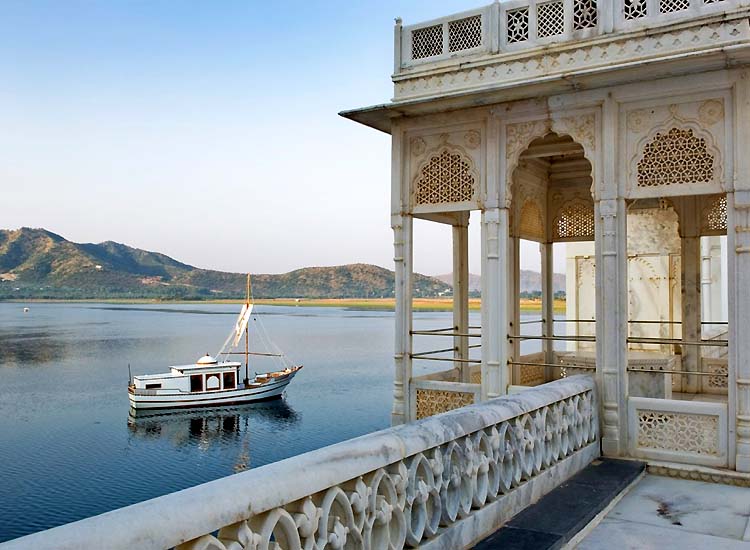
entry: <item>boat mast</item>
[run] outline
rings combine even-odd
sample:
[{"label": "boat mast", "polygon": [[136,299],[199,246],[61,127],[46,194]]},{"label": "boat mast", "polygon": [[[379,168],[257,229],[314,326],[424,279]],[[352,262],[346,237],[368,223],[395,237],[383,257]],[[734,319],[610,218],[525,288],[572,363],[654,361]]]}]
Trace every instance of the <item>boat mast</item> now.
[{"label": "boat mast", "polygon": [[[245,328],[245,382],[245,386],[247,386],[249,382],[249,321]],[[249,308],[251,299],[251,285],[250,274],[248,273],[247,277],[246,300],[246,307]]]}]

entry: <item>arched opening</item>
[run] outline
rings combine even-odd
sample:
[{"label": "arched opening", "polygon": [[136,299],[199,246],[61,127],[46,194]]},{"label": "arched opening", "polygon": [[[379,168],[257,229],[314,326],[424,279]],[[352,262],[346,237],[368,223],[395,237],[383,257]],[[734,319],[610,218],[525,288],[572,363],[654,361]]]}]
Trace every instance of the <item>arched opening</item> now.
[{"label": "arched opening", "polygon": [[533,141],[520,156],[511,178],[510,237],[511,241],[508,274],[509,294],[511,298],[509,332],[509,360],[511,385],[525,387],[538,385],[575,373],[595,370],[595,310],[594,293],[578,293],[581,283],[594,283],[594,205],[591,193],[593,179],[591,162],[586,158],[583,146],[569,136],[550,133]]},{"label": "arched opening", "polygon": [[[629,315],[628,319],[629,381],[629,396],[709,402],[726,401],[728,372],[727,363],[728,304],[727,297],[726,238],[727,216],[725,195],[693,196],[656,199],[642,199],[629,201],[627,218]],[[649,366],[658,366],[659,373],[654,372]]]},{"label": "arched opening", "polygon": [[727,291],[727,195],[685,195],[628,200],[627,228],[629,316],[627,337],[628,351],[627,378],[629,425],[633,427],[631,452],[636,456],[715,466],[727,466],[729,454],[727,434],[733,420],[725,414],[730,394],[731,367],[728,356],[729,330]]}]

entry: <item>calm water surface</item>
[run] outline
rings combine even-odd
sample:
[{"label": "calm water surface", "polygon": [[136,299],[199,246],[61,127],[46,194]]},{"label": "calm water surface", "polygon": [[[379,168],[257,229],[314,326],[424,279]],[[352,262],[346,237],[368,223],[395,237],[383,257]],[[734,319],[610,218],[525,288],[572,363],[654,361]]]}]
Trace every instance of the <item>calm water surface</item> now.
[{"label": "calm water surface", "polygon": [[[258,307],[265,328],[278,346],[295,361],[306,365],[281,400],[220,409],[131,417],[127,397],[128,363],[134,374],[166,371],[167,365],[191,363],[204,353],[215,353],[233,325],[239,307],[232,305],[166,305],[32,304],[30,313],[23,314],[23,304],[0,303],[0,465],[0,542],[182,489],[387,427],[390,421],[392,379],[393,313],[351,311],[335,308]],[[450,313],[415,313],[415,329],[440,328],[452,325]],[[419,350],[449,347],[443,338],[421,338],[415,347]],[[442,362],[416,362],[416,375],[450,367]],[[276,366],[265,359],[251,365],[251,370],[271,370]],[[472,313],[471,325],[479,325],[479,315]]]}]

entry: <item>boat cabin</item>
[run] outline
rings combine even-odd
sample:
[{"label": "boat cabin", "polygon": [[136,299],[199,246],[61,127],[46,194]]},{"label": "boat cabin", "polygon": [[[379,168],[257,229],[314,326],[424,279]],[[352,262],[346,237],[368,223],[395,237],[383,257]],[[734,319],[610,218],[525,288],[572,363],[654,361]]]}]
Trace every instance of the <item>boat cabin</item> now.
[{"label": "boat cabin", "polygon": [[240,372],[241,363],[232,361],[220,362],[209,354],[198,360],[195,364],[172,366],[169,373],[160,374],[138,375],[133,377],[134,388],[138,390],[158,390],[162,389],[177,390],[184,392],[199,392],[229,390],[236,389],[240,383]]}]

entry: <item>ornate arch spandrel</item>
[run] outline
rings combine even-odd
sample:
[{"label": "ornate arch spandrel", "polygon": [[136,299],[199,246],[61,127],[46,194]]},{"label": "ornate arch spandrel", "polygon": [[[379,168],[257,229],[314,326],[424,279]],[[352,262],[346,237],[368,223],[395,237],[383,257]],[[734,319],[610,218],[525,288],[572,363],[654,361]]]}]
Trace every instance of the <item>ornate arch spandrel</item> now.
[{"label": "ornate arch spandrel", "polygon": [[513,123],[506,125],[505,129],[506,137],[505,145],[506,169],[505,202],[507,208],[510,208],[512,201],[512,194],[513,174],[519,163],[521,154],[527,149],[533,141],[550,133],[551,129],[551,121],[548,119],[538,119],[538,120]]}]

